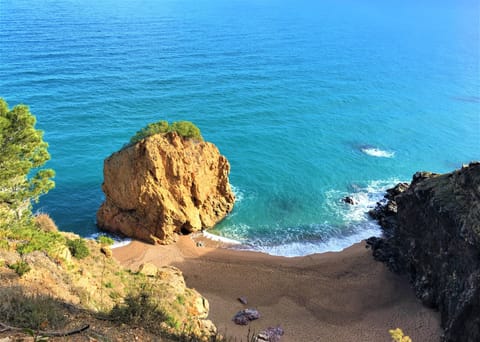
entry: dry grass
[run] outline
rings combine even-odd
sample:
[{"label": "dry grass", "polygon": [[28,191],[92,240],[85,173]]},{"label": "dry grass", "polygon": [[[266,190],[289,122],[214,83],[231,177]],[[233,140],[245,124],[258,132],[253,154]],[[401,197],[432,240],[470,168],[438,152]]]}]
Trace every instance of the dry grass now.
[{"label": "dry grass", "polygon": [[49,215],[44,213],[41,213],[34,216],[34,221],[37,227],[41,230],[45,232],[55,232],[59,231],[57,226],[53,220]]},{"label": "dry grass", "polygon": [[3,298],[0,302],[0,316],[3,322],[13,326],[35,330],[42,328],[50,328],[55,329],[64,327],[65,322],[64,307],[62,303],[50,296],[37,294],[28,294],[21,286],[15,286],[11,287],[0,287],[0,298]]}]

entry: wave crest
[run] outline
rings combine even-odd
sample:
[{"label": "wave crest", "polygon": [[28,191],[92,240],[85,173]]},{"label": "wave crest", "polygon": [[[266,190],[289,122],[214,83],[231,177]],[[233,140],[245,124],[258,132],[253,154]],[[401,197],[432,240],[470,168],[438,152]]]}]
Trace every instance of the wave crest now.
[{"label": "wave crest", "polygon": [[395,153],[396,152],[390,151],[382,150],[378,148],[372,147],[363,147],[365,148],[361,148],[361,151],[366,154],[374,157],[389,158],[390,158],[394,157]]}]

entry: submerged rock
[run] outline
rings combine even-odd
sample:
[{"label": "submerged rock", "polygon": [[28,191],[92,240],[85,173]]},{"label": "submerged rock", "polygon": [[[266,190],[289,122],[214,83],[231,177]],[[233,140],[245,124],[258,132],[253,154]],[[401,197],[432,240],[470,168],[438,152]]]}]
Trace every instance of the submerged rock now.
[{"label": "submerged rock", "polygon": [[111,155],[104,161],[104,182],[102,187],[106,198],[97,213],[97,223],[100,228],[152,243],[169,243],[175,241],[175,234],[185,234],[214,226],[232,210],[235,199],[228,179],[230,166],[226,158],[220,154],[216,146],[211,143],[181,137],[175,132],[159,134],[148,137]]},{"label": "submerged rock", "polygon": [[480,163],[476,162],[451,173],[441,175],[424,172],[419,172],[414,175],[412,182],[408,188],[402,187],[401,191],[389,191],[387,203],[377,207],[373,214],[379,221],[385,232],[385,238],[371,238],[367,242],[372,248],[374,257],[387,264],[390,269],[398,273],[406,273],[412,283],[417,295],[425,305],[438,309],[441,314],[441,322],[445,332],[444,341],[480,341]]},{"label": "submerged rock", "polygon": [[347,196],[343,198],[342,197],[342,201],[347,204],[354,205],[358,204],[357,203],[351,196]]}]

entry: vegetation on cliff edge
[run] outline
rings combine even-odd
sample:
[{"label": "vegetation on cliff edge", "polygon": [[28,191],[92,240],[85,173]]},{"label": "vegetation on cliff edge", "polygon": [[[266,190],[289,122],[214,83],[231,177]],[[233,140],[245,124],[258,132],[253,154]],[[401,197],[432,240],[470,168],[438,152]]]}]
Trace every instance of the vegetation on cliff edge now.
[{"label": "vegetation on cliff edge", "polygon": [[174,122],[170,124],[166,121],[162,120],[157,122],[149,124],[137,132],[130,140],[130,144],[134,144],[139,141],[145,138],[155,134],[162,134],[170,132],[177,132],[181,137],[196,139],[201,141],[203,139],[201,135],[200,129],[190,121],[182,121]]}]

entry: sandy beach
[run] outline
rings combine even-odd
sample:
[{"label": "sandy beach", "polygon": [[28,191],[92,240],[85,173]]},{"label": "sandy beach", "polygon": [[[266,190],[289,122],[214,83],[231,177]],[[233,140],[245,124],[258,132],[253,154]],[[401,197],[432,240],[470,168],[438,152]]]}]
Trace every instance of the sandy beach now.
[{"label": "sandy beach", "polygon": [[[171,265],[181,268],[188,286],[196,289],[207,298],[210,304],[210,318],[222,333],[239,341],[245,341],[249,330],[257,332],[270,327],[281,326],[285,332],[281,342],[338,341],[390,341],[388,330],[399,327],[415,341],[439,341],[441,332],[438,313],[422,306],[405,279],[393,274],[382,264],[375,261],[362,241],[341,252],[333,252],[293,258],[277,257],[258,253],[219,248],[207,243],[205,247],[198,247],[189,236],[182,236],[175,245],[155,246],[135,241],[126,246],[113,249],[113,255],[125,266],[135,271],[141,263],[150,262],[158,266]],[[257,309],[262,317],[246,326],[235,325],[231,319],[238,311],[247,307]],[[236,299],[244,295],[248,301],[246,307]]]}]

